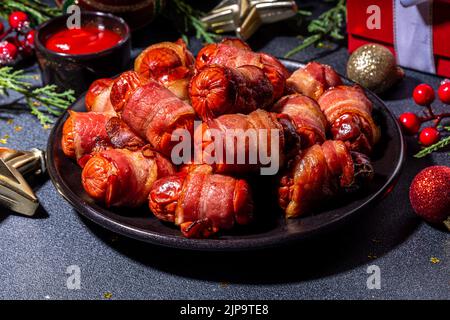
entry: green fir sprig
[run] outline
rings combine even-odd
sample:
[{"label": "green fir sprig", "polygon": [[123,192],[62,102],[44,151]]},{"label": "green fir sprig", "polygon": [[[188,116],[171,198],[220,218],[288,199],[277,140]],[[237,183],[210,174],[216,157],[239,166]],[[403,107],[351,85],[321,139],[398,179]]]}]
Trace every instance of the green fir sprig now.
[{"label": "green fir sprig", "polygon": [[207,43],[214,43],[218,35],[214,33],[208,32],[206,24],[199,19],[204,15],[204,13],[191,7],[191,6],[184,1],[180,0],[173,0],[168,2],[166,10],[166,15],[169,16],[169,19],[174,22],[176,26],[179,30],[182,35],[183,40],[188,44],[188,38],[187,34],[190,32],[194,32],[196,38],[203,41]]},{"label": "green fir sprig", "polygon": [[34,76],[25,74],[23,70],[15,70],[11,67],[0,67],[0,95],[7,95],[9,90],[14,91],[22,95],[27,105],[30,109],[32,114],[37,117],[42,125],[47,125],[53,122],[52,116],[59,116],[75,101],[74,90],[68,90],[60,93],[56,85],[48,85],[41,87],[34,87],[28,80],[32,79]]},{"label": "green fir sprig", "polygon": [[308,25],[307,29],[310,34],[308,37],[304,38],[302,43],[298,46],[286,53],[285,57],[289,57],[297,53],[314,44],[320,45],[322,41],[327,39],[340,40],[344,39],[343,29],[346,19],[346,0],[339,0],[334,7],[323,13],[316,19],[312,20]]}]

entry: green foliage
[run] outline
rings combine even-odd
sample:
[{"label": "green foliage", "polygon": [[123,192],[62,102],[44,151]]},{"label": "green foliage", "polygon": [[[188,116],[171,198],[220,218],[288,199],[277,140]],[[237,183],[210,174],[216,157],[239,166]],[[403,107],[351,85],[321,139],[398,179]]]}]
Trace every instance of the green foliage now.
[{"label": "green foliage", "polygon": [[167,7],[165,13],[168,18],[175,23],[176,26],[179,30],[182,35],[183,40],[188,43],[188,38],[187,34],[190,32],[195,32],[196,39],[202,40],[208,43],[213,43],[218,36],[218,35],[207,31],[206,24],[199,19],[205,14],[200,11],[193,8],[184,1],[180,0],[172,0],[167,2]]},{"label": "green foliage", "polygon": [[310,35],[302,40],[304,41],[298,46],[288,52],[284,57],[289,57],[314,44],[320,45],[322,41],[326,39],[339,40],[344,39],[343,28],[346,18],[346,0],[338,0],[335,6],[329,10],[321,14],[318,18],[311,21],[307,28]]},{"label": "green foliage", "polygon": [[31,83],[26,80],[31,80],[33,76],[24,74],[24,70],[15,70],[10,67],[0,67],[0,95],[7,95],[9,90],[11,90],[20,93],[33,114],[38,118],[42,125],[46,125],[53,122],[52,116],[58,116],[69,107],[71,103],[75,101],[74,92],[73,90],[69,90],[62,92],[57,92],[57,85],[48,85],[41,87],[33,87]]}]

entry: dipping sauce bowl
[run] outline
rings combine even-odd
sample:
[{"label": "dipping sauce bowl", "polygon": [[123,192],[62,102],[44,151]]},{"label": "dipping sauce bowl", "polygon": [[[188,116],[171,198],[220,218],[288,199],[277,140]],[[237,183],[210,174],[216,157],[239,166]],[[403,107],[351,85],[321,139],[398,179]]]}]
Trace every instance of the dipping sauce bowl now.
[{"label": "dipping sauce bowl", "polygon": [[36,53],[45,84],[56,84],[61,90],[73,89],[77,96],[86,91],[93,81],[100,78],[111,77],[129,68],[131,51],[130,30],[127,24],[123,19],[107,13],[83,11],[81,15],[81,29],[69,30],[66,25],[69,15],[64,15],[51,19],[38,27],[35,36]]}]

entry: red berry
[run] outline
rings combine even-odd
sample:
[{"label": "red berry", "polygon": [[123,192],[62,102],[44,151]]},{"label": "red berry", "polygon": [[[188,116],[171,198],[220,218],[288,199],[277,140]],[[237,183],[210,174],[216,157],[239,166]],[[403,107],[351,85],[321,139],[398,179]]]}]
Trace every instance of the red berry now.
[{"label": "red berry", "polygon": [[420,143],[425,146],[429,146],[435,143],[439,140],[440,136],[440,135],[439,131],[435,128],[431,127],[429,127],[424,129],[420,132],[419,139]]},{"label": "red berry", "polygon": [[33,48],[27,44],[25,40],[20,42],[22,43],[21,44],[19,48],[20,52],[23,57],[31,56],[33,53]]},{"label": "red berry", "polygon": [[419,105],[426,106],[430,104],[434,101],[435,96],[433,88],[430,85],[426,84],[420,84],[414,89],[413,94],[413,98],[415,102]]},{"label": "red berry", "polygon": [[407,112],[400,115],[399,120],[403,130],[406,134],[413,135],[417,133],[419,131],[421,123],[418,116],[415,114],[411,112]]},{"label": "red berry", "polygon": [[26,34],[25,41],[26,45],[31,46],[29,47],[34,47],[34,42],[35,30],[31,30]]},{"label": "red berry", "polygon": [[9,16],[9,24],[11,28],[18,30],[20,30],[24,28],[29,26],[29,22],[27,14],[21,11],[14,11],[16,12],[12,12]]},{"label": "red berry", "polygon": [[445,82],[441,84],[438,90],[438,94],[439,98],[442,102],[446,104],[450,104],[450,82]]},{"label": "red berry", "polygon": [[2,41],[4,42],[0,42],[0,64],[8,63],[14,60],[17,56],[18,51],[17,47],[13,44],[7,41]]},{"label": "red berry", "polygon": [[4,26],[2,22],[0,22],[0,34],[1,36],[4,32]]}]

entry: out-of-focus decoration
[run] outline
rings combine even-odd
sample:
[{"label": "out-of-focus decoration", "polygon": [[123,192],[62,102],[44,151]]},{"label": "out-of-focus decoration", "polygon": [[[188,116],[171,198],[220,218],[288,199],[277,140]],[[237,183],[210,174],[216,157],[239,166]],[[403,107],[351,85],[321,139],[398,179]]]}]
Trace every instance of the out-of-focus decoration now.
[{"label": "out-of-focus decoration", "polygon": [[201,19],[215,33],[235,32],[237,36],[245,40],[251,37],[258,28],[263,24],[273,23],[287,19],[294,16],[297,12],[297,6],[295,1],[259,0],[223,0],[210,12]]},{"label": "out-of-focus decoration", "polygon": [[450,0],[437,0],[433,1],[415,0],[381,0],[375,2],[371,0],[347,0],[347,7],[348,17],[347,21],[348,41],[348,48],[351,53],[362,45],[375,42],[382,44],[395,54],[398,65],[426,72],[448,77],[450,76],[450,43],[447,38],[450,31],[450,22],[448,18],[450,14]]},{"label": "out-of-focus decoration", "polygon": [[4,22],[0,20],[0,66],[5,65],[10,65],[14,64],[20,60],[27,59],[34,56],[34,39],[35,31],[33,27],[62,13],[58,8],[51,7],[37,0],[10,0],[0,2],[0,18],[5,19],[8,23],[6,28]]},{"label": "out-of-focus decoration", "polygon": [[377,44],[367,44],[354,51],[350,57],[347,64],[347,75],[350,79],[376,93],[381,93],[387,90],[404,77],[404,73],[402,69],[397,66],[394,55],[384,46]]},{"label": "out-of-focus decoration", "polygon": [[188,33],[193,32],[197,38],[211,44],[217,36],[215,33],[208,32],[208,26],[200,19],[206,14],[201,11],[194,8],[184,0],[90,0],[56,0],[57,5],[64,11],[72,4],[80,5],[82,9],[99,11],[111,13],[124,18],[133,30],[143,27],[151,22],[160,14],[167,18],[173,23],[180,33],[184,41],[188,44]]},{"label": "out-of-focus decoration", "polygon": [[8,17],[8,27],[6,30],[3,23],[0,20],[0,66],[5,65],[13,64],[19,59],[25,59],[34,55],[34,38],[35,32],[31,27],[30,19],[26,13],[22,11],[13,11]]},{"label": "out-of-focus decoration", "polygon": [[17,102],[23,99],[33,115],[37,117],[41,123],[41,124],[45,126],[53,122],[52,116],[60,116],[75,99],[73,90],[70,90],[59,92],[56,85],[48,85],[41,87],[36,87],[29,81],[33,79],[33,75],[26,75],[24,70],[15,70],[11,67],[6,66],[0,68],[0,95],[8,95],[8,90],[15,91],[23,96]]},{"label": "out-of-focus decoration", "polygon": [[450,214],[450,167],[446,166],[431,166],[421,171],[413,180],[410,187],[409,198],[414,212],[428,222],[435,224],[440,224],[444,223],[450,231],[450,222],[449,218]]},{"label": "out-of-focus decoration", "polygon": [[[309,33],[308,37],[304,37],[302,43],[287,53],[284,57],[289,57],[299,52],[312,45],[315,45],[319,47],[324,46],[324,40],[339,41],[344,40],[344,27],[346,19],[346,0],[338,0],[335,5],[335,6],[321,14],[318,18],[311,21],[308,25],[307,29]],[[312,15],[306,11],[299,11],[297,12],[302,15]]]},{"label": "out-of-focus decoration", "polygon": [[78,5],[83,9],[93,11],[99,11],[111,13],[125,19],[132,29],[137,29],[146,25],[162,12],[166,2],[165,0],[65,0],[63,6],[66,7],[73,2]]},{"label": "out-of-focus decoration", "polygon": [[[424,108],[422,116],[412,112],[407,112],[400,114],[399,121],[403,131],[407,135],[413,135],[418,134],[418,139],[420,143],[424,148],[413,156],[417,158],[421,158],[431,153],[439,150],[450,144],[450,135],[441,139],[441,131],[450,132],[450,126],[442,126],[441,123],[443,119],[450,118],[450,112],[436,113],[433,109],[432,104],[435,99],[434,89],[429,85],[425,83],[417,85],[413,92],[413,99],[416,104],[421,106]],[[450,91],[450,80],[443,80],[438,90],[438,96],[442,103],[450,105],[450,100],[446,93]],[[426,127],[419,132],[422,124],[430,121],[433,125]]]},{"label": "out-of-focus decoration", "polygon": [[200,20],[205,15],[202,11],[195,9],[188,4],[182,0],[170,0],[167,4],[166,10],[164,11],[164,15],[172,22],[181,34],[182,39],[187,43],[189,43],[188,33],[194,32],[196,38],[203,41],[210,43],[215,42],[215,40],[218,36],[217,34],[209,32],[207,24]]},{"label": "out-of-focus decoration", "polygon": [[5,148],[0,148],[0,205],[7,208],[12,211],[29,216],[33,216],[39,204],[39,202],[32,189],[25,180],[25,176],[38,175],[45,172],[45,166],[44,153],[36,148],[29,151],[21,151]]},{"label": "out-of-focus decoration", "polygon": [[8,19],[11,13],[15,12],[20,11],[24,13],[30,18],[31,22],[37,25],[53,17],[60,15],[61,11],[56,7],[52,7],[41,1],[37,0],[2,0],[0,3],[0,17],[4,19]]}]

